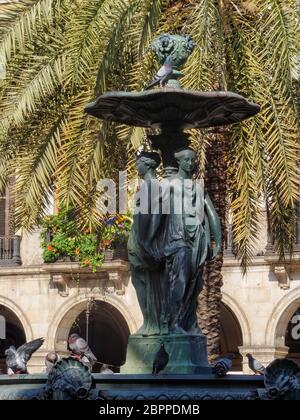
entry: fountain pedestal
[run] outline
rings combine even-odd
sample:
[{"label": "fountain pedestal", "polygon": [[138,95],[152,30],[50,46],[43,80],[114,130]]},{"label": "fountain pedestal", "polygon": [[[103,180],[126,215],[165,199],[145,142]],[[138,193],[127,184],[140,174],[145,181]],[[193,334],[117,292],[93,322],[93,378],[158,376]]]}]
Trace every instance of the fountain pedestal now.
[{"label": "fountain pedestal", "polygon": [[164,373],[175,374],[175,373],[182,374],[207,374],[211,373],[212,369],[208,362],[207,353],[207,338],[202,334],[192,335],[174,334],[159,336],[150,336],[146,337],[139,335],[131,335],[128,342],[126,364],[121,369],[121,373],[125,373],[148,374],[152,372],[153,357],[163,341],[169,354],[169,362],[167,366],[164,370]]}]

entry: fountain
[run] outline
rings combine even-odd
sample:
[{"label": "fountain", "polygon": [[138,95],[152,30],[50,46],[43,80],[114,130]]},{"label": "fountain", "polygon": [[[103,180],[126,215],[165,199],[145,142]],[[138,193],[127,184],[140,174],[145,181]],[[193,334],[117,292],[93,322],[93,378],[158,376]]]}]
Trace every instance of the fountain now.
[{"label": "fountain", "polygon": [[[108,121],[152,129],[159,129],[161,133],[154,135],[147,135],[153,150],[140,153],[137,159],[138,172],[144,181],[144,192],[153,199],[154,189],[158,190],[158,207],[162,205],[168,180],[171,186],[168,191],[168,197],[171,207],[169,214],[162,212],[144,214],[136,207],[132,231],[128,246],[133,282],[144,318],[144,323],[140,330],[129,337],[126,365],[122,367],[122,373],[151,373],[153,357],[162,342],[171,356],[164,373],[184,373],[189,374],[211,372],[207,357],[207,342],[197,323],[196,313],[198,297],[202,287],[202,270],[206,259],[215,257],[221,248],[221,231],[219,219],[201,181],[193,181],[192,176],[195,165],[196,156],[190,145],[189,137],[183,130],[193,128],[203,128],[227,125],[239,122],[256,114],[260,109],[258,105],[250,102],[238,94],[229,92],[203,92],[182,90],[179,80],[183,75],[180,70],[196,45],[189,36],[162,34],[152,42],[151,46],[162,66],[153,82],[149,84],[150,89],[142,92],[111,92],[103,94],[94,102],[87,105],[86,112],[95,117]],[[174,211],[174,206],[187,195],[197,204],[197,210],[187,211],[183,207],[179,212]],[[161,160],[165,179],[158,181],[155,171]],[[214,238],[215,248],[211,247],[211,233]],[[149,208],[153,209],[153,202],[148,202]],[[190,190],[186,185],[190,181]],[[141,200],[141,193],[137,201]]]},{"label": "fountain", "polygon": [[[152,42],[152,46],[162,66],[157,79],[148,87],[160,86],[143,92],[113,92],[104,94],[85,108],[88,113],[100,119],[141,127],[160,129],[160,133],[148,136],[153,150],[144,150],[137,157],[138,172],[143,182],[136,200],[136,209],[133,226],[128,245],[133,282],[144,318],[144,322],[140,329],[129,337],[126,362],[120,375],[106,375],[92,374],[80,363],[68,358],[56,364],[51,374],[4,376],[0,377],[0,399],[96,399],[101,401],[109,412],[110,405],[103,402],[118,399],[136,400],[140,399],[161,400],[224,400],[299,399],[300,381],[300,368],[289,360],[276,360],[266,369],[265,376],[229,375],[220,378],[213,374],[207,360],[206,339],[198,326],[196,318],[197,298],[202,286],[202,270],[205,260],[216,257],[221,248],[221,232],[218,216],[211,201],[205,192],[202,180],[196,181],[192,179],[196,159],[195,151],[191,149],[185,129],[211,127],[237,123],[256,114],[259,106],[232,92],[202,92],[186,91],[180,87],[181,68],[196,45],[189,36],[163,34]],[[153,358],[162,342],[169,355],[169,362],[164,370],[165,375],[151,376]],[[146,200],[146,208],[150,209],[156,197],[159,211],[141,212],[142,200]],[[162,161],[164,179],[158,179],[155,171]],[[185,207],[182,203],[187,195],[197,206]],[[169,211],[161,211],[167,194],[170,205]],[[215,241],[215,247],[210,244],[211,234]],[[137,407],[141,410],[145,408],[143,404]],[[90,311],[87,307],[87,321]]]}]

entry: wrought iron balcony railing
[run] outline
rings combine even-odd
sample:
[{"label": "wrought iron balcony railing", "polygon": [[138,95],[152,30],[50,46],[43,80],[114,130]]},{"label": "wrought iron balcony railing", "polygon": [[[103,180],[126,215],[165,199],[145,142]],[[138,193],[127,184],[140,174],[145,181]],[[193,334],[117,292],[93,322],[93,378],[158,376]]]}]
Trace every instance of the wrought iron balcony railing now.
[{"label": "wrought iron balcony railing", "polygon": [[21,237],[19,236],[0,236],[0,266],[13,266],[20,265],[22,264],[20,254],[20,249]]}]

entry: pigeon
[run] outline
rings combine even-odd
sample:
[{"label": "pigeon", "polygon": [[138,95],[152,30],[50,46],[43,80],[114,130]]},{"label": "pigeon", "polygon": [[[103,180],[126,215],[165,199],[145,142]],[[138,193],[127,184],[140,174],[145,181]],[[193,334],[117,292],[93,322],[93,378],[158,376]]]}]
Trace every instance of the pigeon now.
[{"label": "pigeon", "polygon": [[100,372],[102,374],[114,374],[114,373],[109,367],[109,365],[105,364],[104,363],[101,367]]},{"label": "pigeon", "polygon": [[213,371],[217,376],[221,377],[225,376],[232,367],[233,362],[232,360],[234,355],[232,354],[227,354],[226,356],[217,360],[216,363],[213,368]]},{"label": "pigeon", "polygon": [[56,352],[52,351],[53,352],[49,352],[45,357],[46,373],[49,374],[54,366],[60,359],[59,355]]},{"label": "pigeon", "polygon": [[81,337],[78,334],[74,333],[69,336],[68,341],[69,347],[76,359],[80,361],[91,369],[93,365],[97,362],[97,358],[96,357],[92,352],[87,342]]},{"label": "pigeon", "polygon": [[172,60],[171,56],[168,56],[165,61],[163,65],[158,71],[156,75],[154,80],[149,83],[145,89],[146,90],[148,90],[159,84],[161,88],[162,87],[163,87],[173,75],[173,69]]},{"label": "pigeon", "polygon": [[17,349],[13,346],[11,346],[5,351],[6,359],[6,363],[8,370],[8,375],[21,374],[28,374],[27,367],[27,363],[30,359],[33,353],[41,347],[44,341],[44,338],[39,338],[24,344]]},{"label": "pigeon", "polygon": [[248,359],[248,365],[249,367],[255,374],[264,375],[265,373],[266,368],[257,360],[249,353],[247,353],[246,356]]},{"label": "pigeon", "polygon": [[160,349],[158,351],[155,356],[153,364],[153,368],[152,373],[153,375],[157,375],[160,371],[164,370],[167,365],[169,361],[169,355],[165,349],[164,344],[165,343],[161,343]]},{"label": "pigeon", "polygon": [[79,356],[80,355],[74,356],[70,355],[73,357],[77,360],[79,360],[83,365],[88,367],[91,373],[93,367],[96,362],[96,361],[93,360],[85,355]]}]

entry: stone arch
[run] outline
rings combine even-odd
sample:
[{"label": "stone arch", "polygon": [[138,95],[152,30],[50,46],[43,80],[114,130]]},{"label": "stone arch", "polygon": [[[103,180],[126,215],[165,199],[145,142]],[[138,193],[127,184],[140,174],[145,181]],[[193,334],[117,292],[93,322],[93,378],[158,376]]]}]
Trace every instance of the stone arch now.
[{"label": "stone arch", "polygon": [[21,325],[22,325],[26,337],[26,341],[30,341],[34,338],[33,333],[33,331],[28,318],[21,308],[8,298],[4,297],[0,295],[0,306],[2,306],[7,308],[12,311],[19,320]]},{"label": "stone arch", "polygon": [[239,322],[237,318],[231,309],[222,301],[220,309],[221,319],[220,344],[221,346],[220,351],[221,355],[232,354],[234,355],[233,360],[232,371],[242,371],[242,357],[239,352],[239,350],[243,345],[243,336],[241,327]]},{"label": "stone arch", "polygon": [[5,350],[13,345],[17,348],[23,344],[26,340],[26,333],[19,314],[21,312],[14,310],[11,307],[15,305],[8,304],[11,302],[6,301],[5,304],[1,303],[0,306],[0,374],[6,372],[6,368],[7,370],[5,359],[6,361]]},{"label": "stone arch", "polygon": [[249,323],[245,313],[238,303],[229,295],[226,293],[222,292],[222,301],[232,312],[236,318],[238,322],[241,329],[242,334],[243,346],[247,346],[251,345],[251,332]]},{"label": "stone arch", "polygon": [[277,347],[284,347],[285,335],[288,324],[292,316],[297,309],[300,305],[300,286],[285,295],[278,303],[272,313],[268,321],[266,332],[266,344]]},{"label": "stone arch", "polygon": [[130,334],[134,333],[138,329],[138,325],[132,315],[128,310],[124,303],[116,296],[96,296],[87,294],[89,295],[81,295],[68,299],[58,310],[54,316],[50,325],[47,335],[47,349],[56,349],[63,352],[67,350],[67,338],[74,321],[85,308],[89,298],[92,297],[97,301],[104,302],[111,305],[114,309],[118,311],[126,323]]},{"label": "stone arch", "polygon": [[220,310],[221,314],[221,353],[223,354],[238,351],[238,347],[243,346],[243,340],[242,331],[239,322],[237,318],[231,309],[222,301]]}]

